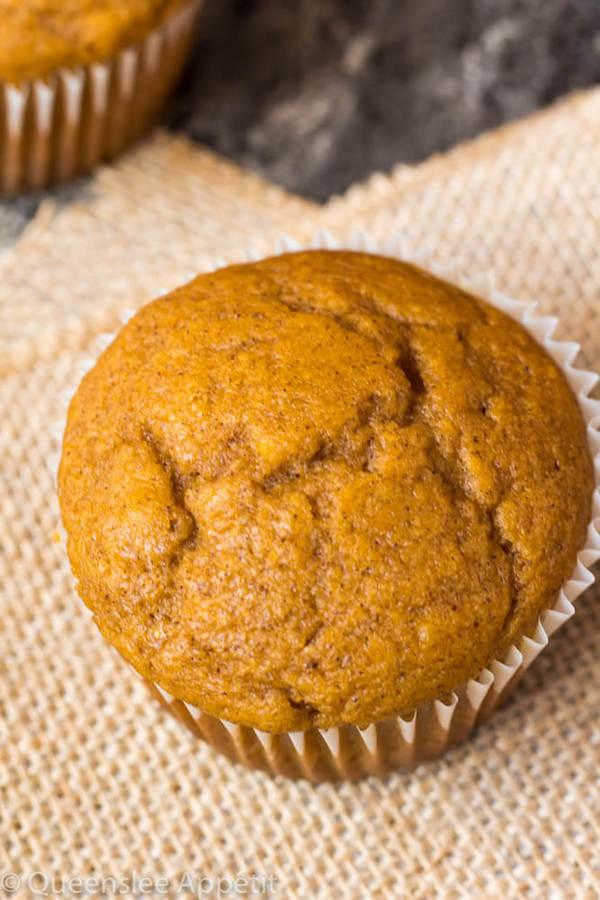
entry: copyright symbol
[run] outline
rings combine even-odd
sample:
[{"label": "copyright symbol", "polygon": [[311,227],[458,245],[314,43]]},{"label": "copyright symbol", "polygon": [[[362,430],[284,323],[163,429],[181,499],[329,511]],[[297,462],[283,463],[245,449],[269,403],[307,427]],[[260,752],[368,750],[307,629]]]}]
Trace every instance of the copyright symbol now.
[{"label": "copyright symbol", "polygon": [[18,874],[11,872],[5,872],[0,875],[0,890],[9,895],[14,893],[19,889],[21,880]]}]

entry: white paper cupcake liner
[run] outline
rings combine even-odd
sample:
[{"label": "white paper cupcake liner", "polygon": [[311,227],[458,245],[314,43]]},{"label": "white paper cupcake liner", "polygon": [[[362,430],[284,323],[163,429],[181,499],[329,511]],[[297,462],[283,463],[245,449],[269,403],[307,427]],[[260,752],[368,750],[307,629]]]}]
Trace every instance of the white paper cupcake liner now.
[{"label": "white paper cupcake liner", "polygon": [[8,196],[49,186],[89,172],[100,163],[113,157],[134,141],[154,123],[181,71],[187,55],[202,0],[191,0],[172,14],[141,43],[121,51],[109,61],[72,68],[60,68],[48,78],[29,80],[16,85],[0,81],[0,193]]},{"label": "white paper cupcake liner", "polygon": [[[233,761],[274,774],[317,781],[358,778],[385,774],[396,769],[409,769],[421,762],[438,758],[449,748],[465,740],[475,727],[489,718],[514,690],[525,672],[548,643],[551,637],[574,613],[574,601],[596,581],[590,567],[600,559],[600,402],[588,396],[600,378],[596,374],[576,367],[574,361],[580,349],[578,343],[553,340],[552,336],[559,321],[554,317],[536,314],[537,304],[515,300],[496,291],[491,284],[474,284],[455,272],[440,269],[426,254],[405,254],[400,238],[378,244],[361,231],[347,243],[338,243],[326,232],[320,232],[308,248],[286,237],[277,242],[274,254],[310,249],[350,249],[378,253],[414,263],[484,299],[523,325],[562,368],[578,400],[586,426],[594,468],[595,483],[590,524],[572,575],[563,585],[553,605],[542,612],[532,634],[524,636],[500,659],[494,660],[475,677],[456,690],[447,701],[438,700],[418,707],[409,718],[398,717],[369,725],[365,730],[347,724],[336,728],[272,734],[216,718],[172,696],[159,686],[142,679],[154,697],[196,735]],[[114,336],[102,335],[97,342],[100,351]],[[53,433],[62,436],[65,421],[56,424]],[[90,369],[96,360],[90,359],[83,364],[82,370]],[[261,258],[253,252],[248,252],[247,260]]]}]

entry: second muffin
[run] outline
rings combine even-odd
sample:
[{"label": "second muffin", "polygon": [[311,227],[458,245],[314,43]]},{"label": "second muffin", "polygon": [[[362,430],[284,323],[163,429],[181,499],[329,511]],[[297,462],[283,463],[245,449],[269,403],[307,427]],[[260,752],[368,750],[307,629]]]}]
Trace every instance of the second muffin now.
[{"label": "second muffin", "polygon": [[100,0],[0,0],[0,193],[9,194],[41,188],[87,172],[100,163],[114,156],[152,125],[183,67],[201,0]]}]

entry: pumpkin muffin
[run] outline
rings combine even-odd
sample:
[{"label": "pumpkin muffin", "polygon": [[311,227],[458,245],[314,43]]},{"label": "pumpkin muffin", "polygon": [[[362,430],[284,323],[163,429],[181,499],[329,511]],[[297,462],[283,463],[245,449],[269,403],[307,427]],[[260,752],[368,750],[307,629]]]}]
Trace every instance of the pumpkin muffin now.
[{"label": "pumpkin muffin", "polygon": [[524,328],[485,302],[408,264],[380,256],[344,251],[308,251],[230,267],[198,278],[138,311],[84,379],[70,406],[59,473],[59,496],[71,563],[80,594],[103,634],[145,678],[213,717],[275,733],[353,724],[362,728],[450,694],[532,629],[572,571],[590,519],[594,477],[582,415],[563,372]]},{"label": "pumpkin muffin", "polygon": [[19,0],[0,0],[0,193],[10,195],[47,186],[87,172],[101,162],[112,158],[153,124],[180,73],[190,44],[200,0]]}]

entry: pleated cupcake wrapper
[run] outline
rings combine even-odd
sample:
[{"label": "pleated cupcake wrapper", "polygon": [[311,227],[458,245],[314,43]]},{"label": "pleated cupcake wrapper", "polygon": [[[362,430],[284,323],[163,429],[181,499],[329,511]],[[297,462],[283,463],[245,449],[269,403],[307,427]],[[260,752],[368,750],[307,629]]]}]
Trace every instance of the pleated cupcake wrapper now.
[{"label": "pleated cupcake wrapper", "polygon": [[43,188],[88,172],[100,163],[116,155],[154,123],[184,64],[202,0],[191,0],[155,29],[137,46],[124,49],[109,61],[72,68],[61,68],[45,79],[33,79],[17,85],[0,82],[0,194],[9,195]]},{"label": "pleated cupcake wrapper", "polygon": [[[193,733],[235,762],[274,774],[317,781],[357,779],[371,775],[382,775],[397,769],[409,769],[422,762],[439,758],[445,751],[466,739],[476,726],[486,721],[512,693],[525,672],[548,643],[552,635],[574,614],[574,602],[596,579],[590,569],[600,558],[600,402],[588,396],[600,379],[596,374],[573,365],[580,348],[578,343],[553,340],[558,319],[536,314],[537,303],[517,301],[496,291],[487,276],[481,283],[465,279],[460,273],[439,268],[426,252],[406,253],[401,237],[378,243],[361,231],[344,243],[334,240],[328,232],[320,231],[308,248],[283,235],[273,248],[274,255],[308,249],[349,249],[377,253],[414,263],[486,300],[524,326],[562,368],[578,400],[586,426],[594,466],[595,486],[590,525],[571,577],[563,585],[553,606],[543,611],[533,632],[513,644],[502,659],[497,659],[448,697],[417,707],[410,717],[398,717],[371,724],[364,730],[348,724],[333,728],[272,734],[219,719],[167,693],[161,686],[143,679],[151,694]],[[116,336],[105,334],[98,337],[98,351],[103,350]],[[59,421],[51,428],[58,441],[62,438],[65,422]],[[94,365],[95,359],[87,359],[79,367],[81,376]],[[252,262],[266,255],[249,251],[245,259]],[[72,394],[62,398],[66,407]],[[217,262],[214,269],[224,266],[226,261]],[[134,312],[122,315],[125,322]],[[57,466],[59,453],[52,462]]]}]

